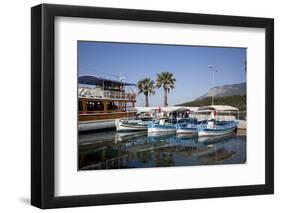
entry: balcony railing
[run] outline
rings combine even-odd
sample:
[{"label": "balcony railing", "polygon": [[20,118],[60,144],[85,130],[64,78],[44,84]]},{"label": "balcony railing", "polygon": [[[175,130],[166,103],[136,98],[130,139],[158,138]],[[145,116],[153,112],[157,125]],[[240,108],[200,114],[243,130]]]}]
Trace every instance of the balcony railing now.
[{"label": "balcony railing", "polygon": [[134,93],[128,93],[117,91],[109,91],[97,89],[89,88],[79,88],[78,93],[79,98],[84,98],[101,99],[105,99],[124,100],[135,100],[136,98],[136,94]]}]

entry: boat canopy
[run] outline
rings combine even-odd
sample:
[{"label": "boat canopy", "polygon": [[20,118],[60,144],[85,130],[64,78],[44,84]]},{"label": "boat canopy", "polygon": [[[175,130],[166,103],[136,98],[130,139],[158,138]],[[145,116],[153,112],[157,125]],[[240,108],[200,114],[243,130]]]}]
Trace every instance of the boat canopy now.
[{"label": "boat canopy", "polygon": [[188,110],[193,112],[197,111],[198,107],[193,107],[177,106],[171,106],[169,107],[134,107],[137,109],[138,113],[145,112],[152,112],[160,109],[160,111],[167,112],[167,113],[174,112],[181,112],[186,111]]},{"label": "boat canopy", "polygon": [[200,107],[186,106],[177,106],[181,109],[183,109],[188,110],[192,112],[197,112],[199,108]]},{"label": "boat canopy", "polygon": [[138,113],[152,112],[157,110],[160,108],[158,107],[135,107]]},{"label": "boat canopy", "polygon": [[101,86],[107,84],[121,85],[126,86],[136,86],[136,84],[123,82],[121,81],[108,79],[100,77],[93,75],[82,75],[84,76],[79,76],[78,80],[79,82],[79,84],[94,85],[99,85]]},{"label": "boat canopy", "polygon": [[161,107],[161,110],[164,112],[170,113],[171,112],[181,112],[189,110],[190,111],[194,111],[198,108],[194,107],[178,106],[172,106],[170,107]]},{"label": "boat canopy", "polygon": [[220,111],[236,111],[240,110],[238,108],[226,105],[210,105],[208,106],[203,106],[198,109],[198,111],[202,112],[203,111],[215,111],[213,110]]}]

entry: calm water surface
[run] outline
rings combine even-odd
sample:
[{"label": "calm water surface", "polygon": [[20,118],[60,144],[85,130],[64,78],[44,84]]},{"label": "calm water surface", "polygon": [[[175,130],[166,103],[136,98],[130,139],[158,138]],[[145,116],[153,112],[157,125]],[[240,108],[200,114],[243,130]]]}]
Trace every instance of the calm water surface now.
[{"label": "calm water surface", "polygon": [[95,133],[81,134],[79,137],[79,170],[111,169],[160,167],[179,166],[207,165],[224,164],[241,164],[246,162],[246,134],[234,133],[224,136],[208,138],[204,138],[190,137],[173,134],[149,134],[145,132],[117,133],[116,131],[105,131]]}]

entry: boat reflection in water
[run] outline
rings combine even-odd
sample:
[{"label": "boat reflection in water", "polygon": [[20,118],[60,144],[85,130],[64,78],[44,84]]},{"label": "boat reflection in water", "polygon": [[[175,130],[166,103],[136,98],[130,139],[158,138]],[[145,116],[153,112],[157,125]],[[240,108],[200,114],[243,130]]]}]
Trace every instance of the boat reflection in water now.
[{"label": "boat reflection in water", "polygon": [[79,169],[83,170],[106,169],[137,168],[162,167],[177,166],[214,165],[221,164],[240,164],[246,162],[246,136],[235,133],[218,137],[204,138],[191,137],[187,135],[178,135],[174,133],[169,133],[165,134],[161,133],[147,133],[147,131],[139,132],[127,132],[106,131],[79,135]]}]

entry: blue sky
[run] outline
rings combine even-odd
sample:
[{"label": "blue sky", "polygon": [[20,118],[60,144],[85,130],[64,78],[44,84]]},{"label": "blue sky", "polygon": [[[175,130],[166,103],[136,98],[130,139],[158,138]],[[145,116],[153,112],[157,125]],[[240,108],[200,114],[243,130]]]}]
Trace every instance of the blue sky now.
[{"label": "blue sky", "polygon": [[[173,73],[176,79],[176,84],[175,89],[170,92],[168,98],[168,104],[172,105],[190,101],[206,93],[212,86],[212,74],[208,66],[210,64],[219,71],[215,75],[215,86],[245,82],[246,80],[245,70],[246,48],[203,47],[199,46],[167,45],[163,44],[159,45],[128,43],[96,42],[79,41],[78,45],[78,69],[79,76],[89,74],[115,79],[121,76],[126,76],[126,82],[135,83],[146,76],[156,80],[157,73],[168,71]],[[151,106],[163,106],[163,88],[156,89],[156,94],[149,99]],[[137,96],[137,106],[144,106],[144,97],[142,94]],[[131,88],[136,91],[136,88]]]}]

